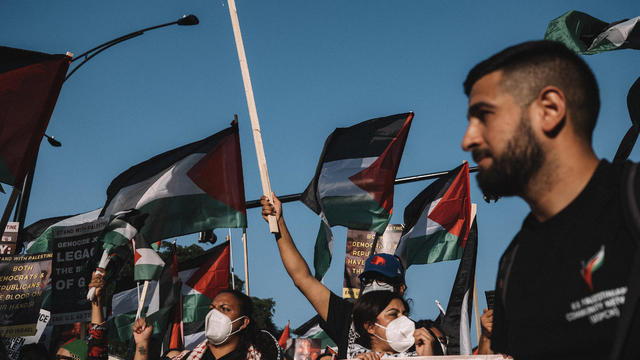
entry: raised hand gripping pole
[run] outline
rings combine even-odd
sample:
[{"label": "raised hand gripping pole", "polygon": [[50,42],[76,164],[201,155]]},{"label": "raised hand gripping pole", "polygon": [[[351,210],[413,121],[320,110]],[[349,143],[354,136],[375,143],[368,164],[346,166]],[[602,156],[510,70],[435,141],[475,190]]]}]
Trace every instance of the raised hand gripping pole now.
[{"label": "raised hand gripping pole", "polygon": [[[99,263],[98,267],[104,269],[106,269],[110,259],[108,255],[108,251],[104,250]],[[87,296],[87,300],[92,301],[94,300],[96,288],[95,287],[91,287],[88,291]]]},{"label": "raised hand gripping pole", "polygon": [[[248,68],[247,61],[238,18],[235,0],[228,0],[229,13],[231,18],[234,36],[239,59],[248,107],[250,120],[251,120],[252,130],[260,174],[261,182],[264,195],[268,197],[271,202],[273,201],[266,160],[262,140],[260,127]],[[277,222],[275,216],[271,215],[268,218],[270,233],[279,233]]]}]

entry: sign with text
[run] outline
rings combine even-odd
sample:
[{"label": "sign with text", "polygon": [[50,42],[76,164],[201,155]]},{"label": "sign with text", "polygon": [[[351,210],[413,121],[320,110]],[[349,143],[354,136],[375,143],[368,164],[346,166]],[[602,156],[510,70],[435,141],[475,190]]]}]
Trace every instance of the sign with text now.
[{"label": "sign with text", "polygon": [[13,255],[0,255],[0,337],[6,338],[11,337],[32,336],[36,334],[41,305],[45,290],[51,276],[52,260],[52,253],[43,253],[39,254]]},{"label": "sign with text", "polygon": [[19,227],[19,222],[8,222],[6,226],[5,230],[0,241],[0,255],[11,255],[15,253],[16,244],[18,235]]},{"label": "sign with text", "polygon": [[[357,230],[349,229],[347,233],[344,279],[343,284],[343,298],[351,298],[358,299],[361,285],[358,276],[363,272],[366,259],[371,255],[375,253],[381,253],[394,254],[402,233],[403,226],[399,224],[389,224],[382,236],[378,236],[375,232],[371,231]],[[376,247],[374,252],[370,251],[375,241]]]},{"label": "sign with text", "polygon": [[91,311],[91,304],[86,298],[89,283],[91,279],[91,271],[86,269],[84,265],[94,254],[96,241],[107,223],[107,219],[98,219],[86,223],[55,228],[53,235],[53,252],[54,260],[52,272],[52,323],[56,325],[90,321]]}]

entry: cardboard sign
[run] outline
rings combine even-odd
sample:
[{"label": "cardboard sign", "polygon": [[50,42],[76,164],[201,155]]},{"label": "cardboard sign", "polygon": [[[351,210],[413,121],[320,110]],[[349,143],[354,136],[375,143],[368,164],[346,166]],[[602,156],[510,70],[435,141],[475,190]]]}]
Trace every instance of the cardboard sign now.
[{"label": "cardboard sign", "polygon": [[38,320],[42,301],[46,287],[49,282],[51,274],[52,258],[52,253],[43,253],[39,254],[13,255],[0,255],[0,337],[11,337],[32,336],[36,334]]},{"label": "cardboard sign", "polygon": [[[358,299],[361,285],[358,276],[363,272],[366,259],[371,255],[375,253],[381,253],[394,254],[402,233],[403,226],[399,224],[389,224],[382,236],[378,236],[375,232],[349,229],[347,233],[344,279],[343,284],[343,298],[349,298]],[[373,253],[371,250],[375,241],[377,247]]]}]

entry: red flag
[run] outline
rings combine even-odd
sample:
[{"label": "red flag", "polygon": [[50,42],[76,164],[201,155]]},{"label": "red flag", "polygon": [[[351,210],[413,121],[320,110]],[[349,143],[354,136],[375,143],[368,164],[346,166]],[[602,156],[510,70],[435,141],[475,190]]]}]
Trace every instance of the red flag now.
[{"label": "red flag", "polygon": [[13,186],[21,183],[34,162],[43,136],[54,108],[71,59],[68,55],[53,55],[5,47],[0,48],[0,182]]},{"label": "red flag", "polygon": [[285,349],[287,344],[287,340],[289,339],[290,335],[290,327],[289,322],[288,322],[280,337],[278,341],[278,345],[283,349]]}]

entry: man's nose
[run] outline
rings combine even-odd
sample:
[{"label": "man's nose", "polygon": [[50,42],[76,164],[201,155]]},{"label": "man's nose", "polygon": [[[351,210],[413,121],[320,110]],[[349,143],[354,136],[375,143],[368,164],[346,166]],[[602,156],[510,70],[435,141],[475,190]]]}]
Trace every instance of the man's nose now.
[{"label": "man's nose", "polygon": [[462,147],[464,151],[471,151],[475,147],[480,146],[481,139],[480,132],[477,125],[475,124],[473,119],[470,119],[468,125],[462,140]]}]

